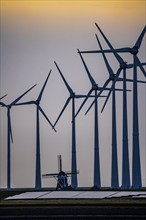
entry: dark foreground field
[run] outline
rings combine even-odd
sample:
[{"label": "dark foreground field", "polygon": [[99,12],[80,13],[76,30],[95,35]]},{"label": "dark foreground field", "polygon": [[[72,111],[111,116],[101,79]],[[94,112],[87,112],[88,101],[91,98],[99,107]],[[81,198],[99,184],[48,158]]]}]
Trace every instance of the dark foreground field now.
[{"label": "dark foreground field", "polygon": [[99,199],[66,199],[34,200],[11,200],[7,201],[2,199],[10,195],[16,194],[16,192],[12,192],[6,193],[0,192],[0,219],[59,219],[100,219],[146,219],[146,199],[121,198]]}]

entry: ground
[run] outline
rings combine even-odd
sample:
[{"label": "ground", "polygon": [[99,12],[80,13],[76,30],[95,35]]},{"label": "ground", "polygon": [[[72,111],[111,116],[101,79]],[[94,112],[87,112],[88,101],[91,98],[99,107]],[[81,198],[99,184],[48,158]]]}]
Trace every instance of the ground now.
[{"label": "ground", "polygon": [[106,219],[104,218],[113,219],[146,219],[146,199],[136,199],[129,197],[120,198],[98,199],[44,199],[34,200],[30,199],[22,200],[4,200],[4,198],[14,195],[19,194],[26,191],[20,191],[11,191],[10,192],[4,191],[0,191],[0,219],[59,219]]}]

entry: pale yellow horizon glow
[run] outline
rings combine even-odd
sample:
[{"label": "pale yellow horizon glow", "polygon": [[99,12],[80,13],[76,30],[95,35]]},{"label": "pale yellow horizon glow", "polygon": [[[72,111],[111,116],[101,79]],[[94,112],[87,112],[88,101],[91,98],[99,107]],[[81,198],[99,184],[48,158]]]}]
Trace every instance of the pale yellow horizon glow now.
[{"label": "pale yellow horizon glow", "polygon": [[[16,23],[21,21],[18,19],[23,19],[27,22],[33,23],[34,25],[40,23],[44,23],[44,18],[47,19],[50,24],[55,20],[59,23],[61,18],[65,23],[70,21],[79,22],[83,25],[85,25],[87,19],[90,19],[90,15],[97,14],[97,18],[98,17],[102,19],[104,15],[104,22],[117,22],[117,26],[120,21],[126,21],[126,19],[132,20],[136,17],[138,23],[143,15],[143,20],[145,23],[145,8],[146,0],[134,1],[124,0],[114,1],[112,0],[100,1],[49,1],[51,0],[45,1],[36,1],[32,0],[28,1],[29,0],[21,1],[1,0],[1,13],[9,19],[14,19]],[[131,6],[132,3],[132,8]],[[84,24],[83,23],[84,20]]]}]

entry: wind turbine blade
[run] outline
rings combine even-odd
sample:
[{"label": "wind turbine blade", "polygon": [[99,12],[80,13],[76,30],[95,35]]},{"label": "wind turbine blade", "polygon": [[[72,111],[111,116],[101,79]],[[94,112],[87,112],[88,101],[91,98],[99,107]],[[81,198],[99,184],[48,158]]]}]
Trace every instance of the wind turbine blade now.
[{"label": "wind turbine blade", "polygon": [[[146,81],[137,80],[137,83],[146,83]],[[126,77],[126,81],[129,82],[133,82],[133,79],[127,79]]]},{"label": "wind turbine blade", "polygon": [[10,120],[10,133],[12,144],[13,142],[13,136],[11,123],[11,117]]},{"label": "wind turbine blade", "polygon": [[46,119],[51,126],[55,131],[56,133],[56,129],[55,129],[50,121],[47,116],[44,112],[42,108],[39,106],[38,107],[39,110]]},{"label": "wind turbine blade", "polygon": [[3,96],[0,98],[0,100],[7,96],[7,94]]},{"label": "wind turbine blade", "polygon": [[53,127],[55,127],[55,126],[63,113],[65,109],[69,103],[71,99],[71,97],[69,97],[65,103],[65,104],[62,109]]},{"label": "wind turbine blade", "polygon": [[88,93],[86,97],[77,111],[77,113],[75,114],[75,118],[77,116],[86,102],[93,90],[92,88]]},{"label": "wind turbine blade", "polygon": [[39,103],[42,97],[42,95],[48,80],[52,70],[51,69],[47,77],[43,86],[37,99],[38,102],[39,100]]},{"label": "wind turbine blade", "polygon": [[[127,64],[127,67],[125,68],[130,69],[134,67],[134,64]],[[145,62],[140,64],[143,66],[145,66],[146,64]]]},{"label": "wind turbine blade", "polygon": [[[86,98],[86,95],[75,95],[75,98]],[[91,98],[96,97],[94,95],[90,95],[89,98]]]},{"label": "wind turbine blade", "polygon": [[55,61],[54,62],[55,64],[64,82],[70,94],[74,93],[73,92],[73,91],[67,82],[60,69]]},{"label": "wind turbine blade", "polygon": [[142,66],[145,66],[146,64],[146,62],[142,63],[141,62]]},{"label": "wind turbine blade", "polygon": [[0,104],[2,107],[7,106],[2,102],[0,102]]},{"label": "wind turbine blade", "polygon": [[85,115],[86,115],[94,104],[95,102],[95,98],[85,113]]},{"label": "wind turbine blade", "polygon": [[7,111],[8,123],[8,124],[10,127],[9,126],[10,135],[12,143],[13,143],[13,137],[12,133],[11,120],[10,110],[8,106],[7,109],[8,107]]},{"label": "wind turbine blade", "polygon": [[[101,94],[105,89],[111,80],[109,78],[104,84],[102,88],[97,95],[96,99],[97,98],[100,97]],[[95,100],[94,100],[85,113],[85,116],[87,114],[95,102]]]},{"label": "wind turbine blade", "polygon": [[114,88],[116,81],[117,81],[121,71],[121,69],[119,68],[116,75],[110,90],[108,94],[102,109],[101,112],[102,113],[110,96],[110,95]]},{"label": "wind turbine blade", "polygon": [[85,53],[113,53],[114,51],[115,50],[111,50],[107,49],[109,50],[101,50],[103,51],[99,50],[95,50],[85,51],[80,51],[80,54]]},{"label": "wind turbine blade", "polygon": [[126,68],[129,69],[133,68],[134,66],[134,64],[125,64],[127,65]]},{"label": "wind turbine blade", "polygon": [[134,47],[137,47],[139,49],[141,45],[144,35],[146,31],[146,26],[145,26],[140,35],[136,42]]},{"label": "wind turbine blade", "polygon": [[84,51],[80,51],[81,55],[83,53],[115,53],[113,52],[121,53],[130,52],[130,48],[128,47],[124,48],[114,49],[107,49],[100,51],[102,50],[96,50]]},{"label": "wind turbine blade", "polygon": [[[114,73],[111,67],[110,66],[108,61],[104,53],[102,53],[103,58],[105,62],[106,66],[110,76],[112,76]],[[95,34],[97,41],[101,50],[102,52],[103,50],[103,49],[99,40],[98,36]]]},{"label": "wind turbine blade", "polygon": [[10,104],[11,106],[16,104],[20,99],[32,89],[36,86],[36,84],[33,86],[25,92],[15,100]]},{"label": "wind turbine blade", "polygon": [[18,106],[21,105],[19,106],[24,105],[35,104],[35,101],[29,101],[27,102],[17,103],[14,105]]},{"label": "wind turbine blade", "polygon": [[124,62],[124,60],[119,56],[121,55],[118,55],[116,51],[115,51],[113,47],[107,38],[102,31],[99,26],[95,23],[96,26],[102,35],[106,42],[110,48],[111,49],[112,49],[114,54],[116,58],[120,64]]},{"label": "wind turbine blade", "polygon": [[78,52],[82,61],[85,68],[90,81],[92,85],[92,86],[96,85],[96,83],[91,75],[87,66],[78,48]]},{"label": "wind turbine blade", "polygon": [[139,67],[143,73],[146,78],[146,72],[141,63],[138,57],[136,56],[137,63]]}]

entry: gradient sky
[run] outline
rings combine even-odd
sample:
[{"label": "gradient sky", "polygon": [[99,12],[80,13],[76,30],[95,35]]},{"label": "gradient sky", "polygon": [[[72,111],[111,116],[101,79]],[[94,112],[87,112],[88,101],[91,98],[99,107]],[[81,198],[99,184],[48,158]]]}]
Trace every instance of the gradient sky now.
[{"label": "gradient sky", "polygon": [[[3,101],[7,104],[11,102],[35,83],[37,83],[37,87],[24,97],[23,101],[36,99],[50,69],[52,69],[52,73],[47,84],[41,104],[49,118],[54,123],[69,94],[68,93],[53,62],[56,61],[73,90],[78,94],[86,94],[90,88],[90,83],[84,68],[77,52],[77,47],[81,50],[99,49],[95,37],[95,33],[99,34],[103,47],[107,48],[94,23],[98,24],[111,42],[114,47],[120,47],[133,46],[146,23],[146,0],[141,0],[97,1],[44,1],[34,0],[30,1],[22,0],[18,1],[8,0],[1,0],[1,42],[0,49],[1,53],[0,86],[0,95],[9,94]],[[12,124],[13,128],[14,142],[11,147],[12,169],[12,187],[33,187],[35,178],[35,106],[12,107]],[[58,167],[57,162],[57,155],[62,153],[64,170],[70,170],[71,164],[71,103],[56,126],[57,132],[56,134],[42,116],[40,121],[41,129],[41,160],[42,174],[57,171]],[[93,108],[85,118],[84,113],[89,105],[89,100],[76,120],[77,138],[77,164],[79,172],[78,178],[79,186],[93,186]],[[111,102],[110,100],[103,114],[99,114],[101,179],[102,186],[110,186],[111,160]],[[146,130],[146,89],[144,85],[139,85],[140,144],[142,177],[143,186],[146,186],[146,140],[145,136]],[[0,186],[5,188],[6,184],[7,133],[6,126],[6,108],[0,108],[0,121],[1,125],[0,136]],[[102,85],[107,78],[108,74],[101,56],[96,54],[92,55],[83,55],[92,74],[98,84]],[[122,94],[117,94],[118,130],[118,141],[119,177],[121,185],[122,135]],[[129,132],[130,169],[131,169],[132,147],[132,94],[128,94]],[[139,57],[141,61],[145,61],[146,55],[145,51],[146,45],[146,36],[142,43],[139,53]],[[56,183],[54,179],[45,180],[42,180],[42,186],[55,186]],[[118,65],[112,55],[108,55],[109,61],[116,72]],[[128,55],[121,55],[127,62],[132,62],[132,57]],[[99,110],[102,108],[103,98],[99,102]],[[82,101],[76,100],[76,110]],[[139,79],[144,79],[142,74],[139,70]],[[129,71],[129,78],[132,77],[132,71]],[[128,84],[128,89],[133,87]]]}]

